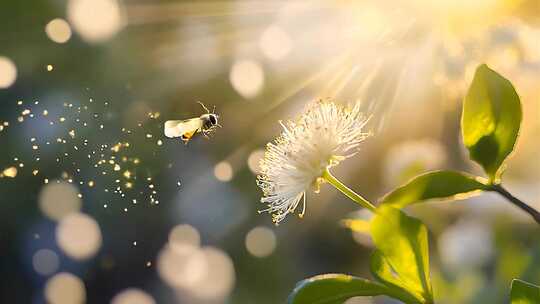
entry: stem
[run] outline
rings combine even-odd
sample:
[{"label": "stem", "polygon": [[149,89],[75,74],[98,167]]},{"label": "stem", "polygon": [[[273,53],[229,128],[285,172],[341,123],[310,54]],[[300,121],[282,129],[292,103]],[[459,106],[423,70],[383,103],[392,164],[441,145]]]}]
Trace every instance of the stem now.
[{"label": "stem", "polygon": [[331,174],[328,169],[322,174],[322,178],[328,182],[345,195],[352,200],[362,206],[374,212],[376,211],[376,207],[367,200],[342,183]]},{"label": "stem", "polygon": [[530,214],[537,223],[540,224],[540,212],[539,212],[524,202],[514,196],[504,188],[500,185],[496,184],[498,185],[492,185],[491,190],[496,192],[507,199],[508,200],[513,204]]}]

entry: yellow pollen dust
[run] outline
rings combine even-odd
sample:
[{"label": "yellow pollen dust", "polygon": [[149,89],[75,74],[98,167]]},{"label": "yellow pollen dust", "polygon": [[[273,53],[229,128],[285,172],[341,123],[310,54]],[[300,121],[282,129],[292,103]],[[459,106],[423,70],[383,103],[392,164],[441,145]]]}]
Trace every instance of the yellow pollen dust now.
[{"label": "yellow pollen dust", "polygon": [[114,153],[118,153],[121,149],[121,148],[126,147],[126,148],[130,146],[130,144],[128,142],[124,143],[118,142],[120,143],[115,144],[112,148],[111,146],[111,151],[116,152]]},{"label": "yellow pollen dust", "polygon": [[151,119],[156,119],[160,117],[160,113],[158,112],[149,112],[148,115]]},{"label": "yellow pollen dust", "polygon": [[111,151],[115,152],[119,152],[122,145],[123,144],[119,143],[117,144],[111,148]]}]

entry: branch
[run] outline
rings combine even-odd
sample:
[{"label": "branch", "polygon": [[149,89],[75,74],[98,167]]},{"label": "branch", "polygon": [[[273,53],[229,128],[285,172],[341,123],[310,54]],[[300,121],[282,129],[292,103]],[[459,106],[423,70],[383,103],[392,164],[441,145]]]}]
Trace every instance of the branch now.
[{"label": "branch", "polygon": [[538,224],[540,224],[540,212],[530,206],[524,202],[514,196],[500,185],[493,185],[491,189],[491,190],[496,192],[507,199],[509,201],[516,206],[520,208],[524,211],[528,213],[529,213]]}]

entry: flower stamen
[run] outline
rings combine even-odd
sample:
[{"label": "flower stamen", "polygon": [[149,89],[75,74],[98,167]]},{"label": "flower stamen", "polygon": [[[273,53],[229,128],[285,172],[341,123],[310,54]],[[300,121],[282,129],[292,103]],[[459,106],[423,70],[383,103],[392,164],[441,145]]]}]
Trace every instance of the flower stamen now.
[{"label": "flower stamen", "polygon": [[274,223],[278,224],[290,213],[294,213],[301,200],[302,204],[301,218],[305,213],[306,207],[306,191],[312,188],[316,194],[320,191],[320,185],[326,181],[323,175],[330,168],[336,166],[341,162],[357,153],[360,144],[370,134],[362,131],[368,119],[361,114],[359,103],[351,109],[329,102],[318,101],[313,105],[296,121],[279,122],[283,129],[281,135],[272,142],[267,145],[265,156],[260,163],[261,172],[257,179],[257,183],[264,193],[261,202],[267,204],[267,208],[259,212],[271,212]]}]

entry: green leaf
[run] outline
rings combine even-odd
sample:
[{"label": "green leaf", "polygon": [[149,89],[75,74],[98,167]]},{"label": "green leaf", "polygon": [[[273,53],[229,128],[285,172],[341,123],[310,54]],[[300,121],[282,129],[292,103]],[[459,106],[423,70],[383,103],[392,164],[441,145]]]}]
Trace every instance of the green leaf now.
[{"label": "green leaf", "polygon": [[503,162],[513,150],[519,131],[522,115],[520,100],[512,84],[506,79],[484,64],[477,68],[473,81],[464,100],[461,124],[464,144],[468,148],[471,159],[480,164],[489,177],[491,182],[498,182],[501,174]]},{"label": "green leaf", "polygon": [[526,282],[518,279],[513,279],[511,286],[511,304],[540,304],[540,287]]},{"label": "green leaf", "polygon": [[381,203],[391,205],[397,208],[402,208],[414,203],[431,199],[455,198],[464,198],[472,195],[480,190],[487,190],[488,186],[484,184],[481,180],[464,173],[449,171],[434,171],[420,175],[386,195],[382,198]]},{"label": "green leaf", "polygon": [[326,274],[316,276],[299,282],[292,293],[289,297],[288,302],[290,304],[340,304],[351,297],[362,296],[375,296],[388,294],[389,290],[384,285],[364,279],[342,274]]},{"label": "green leaf", "polygon": [[[388,205],[381,205],[373,219],[371,225],[371,230],[373,241],[380,252],[384,255],[385,261],[398,278],[401,283],[392,282],[396,285],[405,287],[412,294],[417,295],[422,299],[420,303],[432,303],[433,299],[432,290],[429,273],[429,260],[427,230],[425,226],[418,220],[408,216],[400,210]],[[380,276],[387,280],[389,276]]]},{"label": "green leaf", "polygon": [[379,281],[384,283],[394,293],[394,297],[406,303],[422,303],[423,299],[421,295],[408,290],[409,288],[406,282],[402,281],[400,278],[392,268],[385,257],[379,250],[375,250],[371,257],[370,265],[370,269],[375,278]]}]

